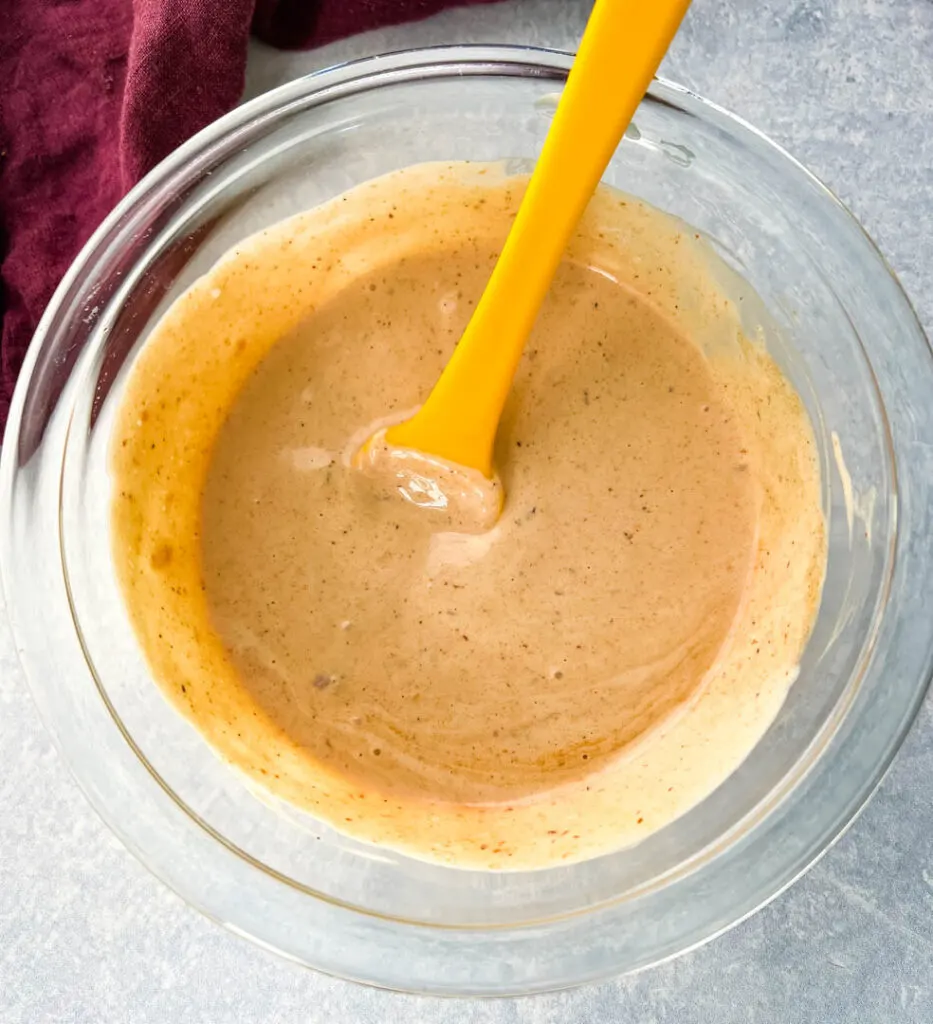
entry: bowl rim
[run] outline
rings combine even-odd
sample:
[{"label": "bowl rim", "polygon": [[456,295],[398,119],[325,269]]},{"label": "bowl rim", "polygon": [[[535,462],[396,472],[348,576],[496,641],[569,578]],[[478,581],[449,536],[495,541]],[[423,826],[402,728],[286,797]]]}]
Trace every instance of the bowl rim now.
[{"label": "bowl rim", "polygon": [[[240,106],[202,130],[167,157],[123,198],[86,243],[60,284],[39,323],[16,387],[0,463],[0,512],[9,523],[20,464],[15,454],[31,385],[57,317],[71,313],[73,294],[84,272],[113,242],[126,218],[142,209],[154,189],[184,169],[193,174],[214,143],[283,116],[292,104],[302,104],[313,94],[321,104],[361,90],[360,83],[373,90],[392,83],[394,73],[428,72],[439,78],[461,73],[465,64],[470,75],[532,75],[560,80],[565,77],[573,58],[569,53],[537,47],[472,44],[404,50],[337,64],[295,79]],[[925,663],[900,722],[885,751],[840,814],[814,838],[767,895],[673,951],[633,965],[633,969],[650,966],[697,947],[741,921],[769,902],[805,872],[849,827],[885,775],[924,698],[933,668],[933,651],[928,646]],[[184,899],[212,918],[269,949],[268,941],[226,920],[195,893],[153,866],[122,823],[114,822],[99,793],[89,792],[43,701],[36,696],[36,674],[30,670],[22,628],[14,614],[12,578],[23,570],[6,529],[0,541],[0,566],[8,613],[21,662],[45,723],[84,793],[102,818],[147,867]],[[648,95],[661,102],[677,101],[693,107],[695,113],[725,121],[732,129],[752,134],[798,173],[805,175],[850,223],[859,224],[832,192],[784,150],[751,124],[689,90],[659,78],[653,82]],[[865,231],[858,226],[863,240],[886,273],[895,298],[903,305],[928,356],[933,356],[917,316],[891,268]],[[598,970],[554,984],[543,979],[539,985],[523,985],[519,992],[542,991],[594,980],[617,973],[611,964]],[[318,969],[382,987],[408,988],[403,979],[362,976],[352,968],[329,970],[328,964],[316,963]],[[473,936],[514,931],[516,926],[466,927]],[[443,925],[405,922],[404,926],[430,931],[445,930]],[[357,915],[370,914],[361,908],[337,903],[336,911]],[[822,739],[822,758],[837,738],[835,729]],[[503,994],[512,990],[505,988],[479,989],[468,994]],[[271,869],[252,860],[252,865],[273,876]],[[278,876],[279,883],[295,887],[294,881]],[[375,914],[396,927],[403,922]],[[304,889],[315,900],[329,899]],[[590,911],[580,911],[572,917],[585,918]],[[617,899],[601,912],[619,906]],[[431,990],[419,985],[411,991]],[[451,991],[442,985],[434,991]],[[288,957],[288,950],[275,949]]]}]

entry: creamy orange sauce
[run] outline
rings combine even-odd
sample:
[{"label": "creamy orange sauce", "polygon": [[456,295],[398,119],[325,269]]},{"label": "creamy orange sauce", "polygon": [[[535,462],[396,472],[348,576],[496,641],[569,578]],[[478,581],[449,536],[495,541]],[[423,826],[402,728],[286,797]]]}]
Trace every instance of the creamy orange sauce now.
[{"label": "creamy orange sauce", "polygon": [[[261,233],[239,246],[176,302],[156,328],[134,366],[118,416],[113,449],[115,557],[129,612],[158,684],[222,756],[276,793],[355,836],[447,863],[490,868],[535,867],[589,856],[639,840],[695,804],[740,763],[780,708],[815,616],[826,555],[813,437],[800,401],[761,345],[742,336],[735,310],[716,284],[712,256],[682,225],[634,200],[603,189],[594,198],[555,281],[526,351],[498,435],[496,460],[503,490],[490,493],[467,479],[453,505],[443,466],[418,465],[401,479],[356,456],[374,426],[410,412],[426,395],[453,349],[494,263],[526,183],[488,165],[426,165],[395,173]],[[486,501],[484,522],[462,511]]]}]

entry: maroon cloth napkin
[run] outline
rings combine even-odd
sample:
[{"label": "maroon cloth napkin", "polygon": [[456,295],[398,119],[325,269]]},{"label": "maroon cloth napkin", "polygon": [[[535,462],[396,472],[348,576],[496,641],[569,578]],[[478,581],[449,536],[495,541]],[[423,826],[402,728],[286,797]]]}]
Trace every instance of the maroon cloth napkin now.
[{"label": "maroon cloth napkin", "polygon": [[236,104],[242,92],[249,31],[282,48],[306,48],[381,25],[425,17],[452,5],[492,0],[0,0],[0,407],[0,430],[5,425],[15,380],[36,325],[55,288],[77,252],[122,194],[176,146]]}]

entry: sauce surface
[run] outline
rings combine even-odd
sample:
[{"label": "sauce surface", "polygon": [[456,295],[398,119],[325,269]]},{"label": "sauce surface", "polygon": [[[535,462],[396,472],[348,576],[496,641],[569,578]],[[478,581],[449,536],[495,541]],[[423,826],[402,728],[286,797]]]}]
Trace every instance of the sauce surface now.
[{"label": "sauce surface", "polygon": [[485,284],[525,185],[493,166],[414,167],[371,183],[244,242],[173,305],[136,362],[120,411],[113,450],[115,555],[130,615],[158,682],[222,754],[278,794],[356,836],[463,866],[530,867],[593,855],[641,838],[700,800],[737,765],[771,721],[789,687],[818,603],[826,551],[814,443],[801,403],[762,347],[743,337],[735,311],[708,270],[713,257],[682,225],[634,200],[603,189],[596,195],[553,285],[525,354],[498,435],[496,461],[506,498],[496,525],[482,530],[445,503],[435,475],[418,476],[418,505],[402,499],[392,478],[362,471],[353,459],[373,429],[416,408],[441,372]]}]

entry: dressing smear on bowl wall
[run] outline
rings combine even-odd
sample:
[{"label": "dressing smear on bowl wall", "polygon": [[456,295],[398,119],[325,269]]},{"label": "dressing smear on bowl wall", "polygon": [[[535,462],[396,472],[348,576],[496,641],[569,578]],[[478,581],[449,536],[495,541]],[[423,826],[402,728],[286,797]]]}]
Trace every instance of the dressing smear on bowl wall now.
[{"label": "dressing smear on bowl wall", "polygon": [[401,419],[423,400],[453,350],[495,262],[526,184],[496,165],[432,164],[396,171],[252,237],[230,252],[169,309],[138,356],[122,399],[112,444],[114,556],[127,608],[157,684],[221,756],[274,793],[351,835],[434,861],[477,868],[524,869],[583,859],[636,842],[699,802],[739,764],[772,721],[787,693],[818,607],[827,551],[815,443],[801,401],[761,345],[743,336],[735,309],[716,286],[716,257],[682,224],[630,197],[600,188],[580,224],[527,346],[497,438],[496,464],[506,501],[494,526],[466,524],[441,500],[416,506],[359,468],[353,456],[381,417]]}]

